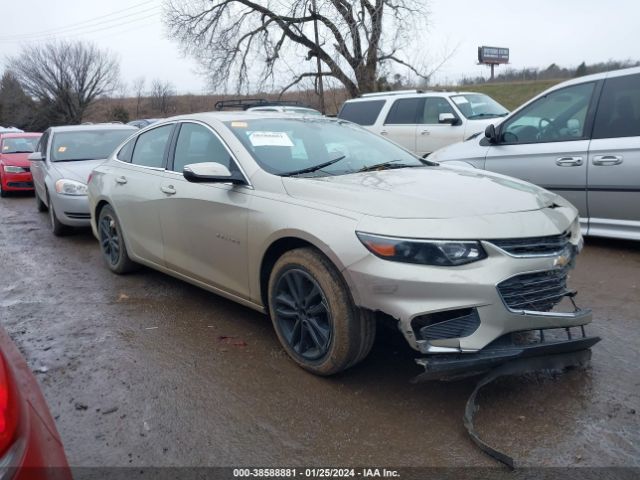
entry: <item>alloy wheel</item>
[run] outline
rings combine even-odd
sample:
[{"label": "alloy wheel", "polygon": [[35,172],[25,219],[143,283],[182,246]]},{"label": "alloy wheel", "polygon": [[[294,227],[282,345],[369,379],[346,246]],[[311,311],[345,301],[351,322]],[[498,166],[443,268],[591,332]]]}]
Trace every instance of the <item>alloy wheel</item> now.
[{"label": "alloy wheel", "polygon": [[120,258],[121,247],[120,238],[115,219],[108,214],[101,217],[99,224],[99,233],[101,248],[104,255],[111,265],[116,265]]},{"label": "alloy wheel", "polygon": [[307,360],[317,360],[326,355],[329,349],[332,335],[332,317],[324,293],[316,280],[304,270],[294,268],[286,271],[278,280],[275,288],[274,305],[276,320],[285,340],[296,353]]}]

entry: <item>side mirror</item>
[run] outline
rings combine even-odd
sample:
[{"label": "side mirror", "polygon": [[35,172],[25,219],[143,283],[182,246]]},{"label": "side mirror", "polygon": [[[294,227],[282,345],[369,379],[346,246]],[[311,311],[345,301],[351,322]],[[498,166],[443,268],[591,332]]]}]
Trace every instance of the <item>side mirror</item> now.
[{"label": "side mirror", "polygon": [[485,129],[484,136],[488,139],[491,144],[497,143],[498,139],[497,137],[497,133],[494,125],[493,124],[489,124]]},{"label": "side mirror", "polygon": [[453,126],[459,124],[459,122],[455,115],[451,113],[440,113],[438,119],[439,123],[442,124],[448,124]]},{"label": "side mirror", "polygon": [[187,181],[198,183],[223,183],[246,184],[246,181],[239,175],[232,174],[227,167],[219,163],[213,162],[204,162],[202,163],[190,164],[185,166],[183,170],[183,175]]},{"label": "side mirror", "polygon": [[29,153],[28,160],[33,161],[44,161],[44,157],[42,156],[41,152],[34,152],[30,154]]}]

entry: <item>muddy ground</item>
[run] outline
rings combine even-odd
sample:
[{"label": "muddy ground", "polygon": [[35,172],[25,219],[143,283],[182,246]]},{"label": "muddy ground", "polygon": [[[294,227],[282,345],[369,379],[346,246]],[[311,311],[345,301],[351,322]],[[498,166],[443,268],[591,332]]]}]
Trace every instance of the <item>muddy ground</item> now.
[{"label": "muddy ground", "polygon": [[[147,269],[128,276],[115,276],[103,265],[97,243],[88,230],[61,239],[50,234],[46,215],[36,213],[34,197],[15,197],[0,200],[0,319],[36,373],[63,439],[70,463],[75,466],[189,466],[193,465],[330,466],[494,466],[470,441],[461,420],[466,400],[475,382],[412,384],[408,381],[420,372],[403,340],[389,335],[378,339],[369,358],[357,367],[333,378],[317,378],[296,367],[282,352],[267,317],[180,281]],[[520,466],[640,466],[640,243],[589,238],[571,282],[579,291],[579,304],[593,308],[595,320],[589,331],[604,338],[594,349],[590,367],[556,376],[538,375],[502,379],[480,391],[477,427],[487,441],[513,455]]]}]

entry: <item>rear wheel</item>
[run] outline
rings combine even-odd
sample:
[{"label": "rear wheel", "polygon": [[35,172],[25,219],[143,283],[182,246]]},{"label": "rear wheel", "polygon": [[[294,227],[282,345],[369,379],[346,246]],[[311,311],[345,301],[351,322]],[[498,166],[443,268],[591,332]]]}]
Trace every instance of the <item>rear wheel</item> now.
[{"label": "rear wheel", "polygon": [[272,321],[280,342],[291,358],[303,368],[320,375],[330,375],[341,371],[363,360],[371,349],[375,335],[376,324],[371,314],[355,307],[343,279],[330,261],[319,252],[310,248],[301,248],[285,253],[276,263],[269,279],[269,309]]},{"label": "rear wheel", "polygon": [[115,273],[122,274],[135,270],[138,265],[129,258],[123,236],[121,227],[114,210],[111,206],[107,205],[101,209],[98,219],[98,233],[101,251],[109,269]]},{"label": "rear wheel", "polygon": [[56,236],[63,236],[69,233],[70,227],[61,223],[58,218],[56,213],[52,202],[49,196],[49,205],[48,209],[49,213],[50,226],[52,233]]}]

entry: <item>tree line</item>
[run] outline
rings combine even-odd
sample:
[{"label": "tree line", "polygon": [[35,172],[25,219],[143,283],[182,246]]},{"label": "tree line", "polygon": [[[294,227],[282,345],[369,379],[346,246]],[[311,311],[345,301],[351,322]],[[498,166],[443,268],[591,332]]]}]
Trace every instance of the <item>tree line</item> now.
[{"label": "tree line", "polygon": [[[495,76],[494,82],[534,81],[541,80],[554,80],[575,78],[581,76],[637,66],[640,66],[640,61],[636,61],[628,60],[620,61],[608,60],[610,61],[596,63],[588,65],[584,62],[574,68],[568,67],[562,67],[554,63],[543,69],[532,67],[520,69],[507,68],[507,69]],[[466,77],[461,80],[460,84],[465,85],[482,84],[488,81],[485,77],[480,76],[476,77]]]}]

